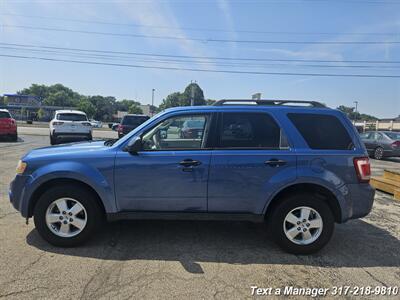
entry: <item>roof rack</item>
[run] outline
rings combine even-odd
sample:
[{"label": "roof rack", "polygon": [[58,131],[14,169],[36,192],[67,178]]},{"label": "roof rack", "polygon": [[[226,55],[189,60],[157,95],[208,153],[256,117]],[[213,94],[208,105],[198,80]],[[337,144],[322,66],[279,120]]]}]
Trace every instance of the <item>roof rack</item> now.
[{"label": "roof rack", "polygon": [[326,108],[326,106],[325,105],[321,103],[316,101],[294,100],[280,100],[264,99],[260,100],[248,99],[223,99],[218,101],[213,104],[215,106],[221,106],[225,104],[226,103],[237,103],[242,104],[255,103],[259,105],[282,106],[288,104],[295,104],[292,106],[296,106],[296,104],[310,104],[312,108],[313,107],[318,108]]}]

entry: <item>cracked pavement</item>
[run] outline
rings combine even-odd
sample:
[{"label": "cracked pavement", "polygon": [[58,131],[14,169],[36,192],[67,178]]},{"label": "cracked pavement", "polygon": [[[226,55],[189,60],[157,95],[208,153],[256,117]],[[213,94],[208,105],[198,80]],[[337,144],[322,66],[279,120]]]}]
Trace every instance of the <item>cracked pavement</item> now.
[{"label": "cracked pavement", "polygon": [[[365,286],[400,286],[400,201],[394,201],[392,196],[378,192],[372,212],[368,217],[337,226],[332,240],[324,250],[313,256],[297,256],[282,252],[266,235],[264,225],[244,222],[135,221],[110,223],[86,245],[76,248],[56,248],[43,241],[34,228],[32,220],[26,225],[24,220],[9,203],[7,191],[9,183],[12,179],[17,161],[25,152],[32,148],[48,145],[48,137],[23,135],[18,143],[0,143],[0,298],[13,299],[29,298],[36,299],[78,298],[83,299],[130,299],[134,298],[149,299],[169,298],[180,299],[233,299],[252,298],[250,286],[269,287],[283,287],[289,285],[300,287]],[[400,158],[383,161],[372,161],[373,175],[380,175],[385,167],[400,168]]]}]

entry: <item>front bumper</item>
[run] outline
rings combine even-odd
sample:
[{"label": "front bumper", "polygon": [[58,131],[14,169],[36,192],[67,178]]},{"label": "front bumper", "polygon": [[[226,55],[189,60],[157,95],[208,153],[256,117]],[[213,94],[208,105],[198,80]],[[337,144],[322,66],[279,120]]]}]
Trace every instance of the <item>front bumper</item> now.
[{"label": "front bumper", "polygon": [[14,208],[20,212],[23,217],[28,217],[29,213],[29,204],[26,198],[26,187],[28,183],[33,179],[30,175],[16,175],[15,179],[10,183],[9,190],[9,197],[10,201]]}]

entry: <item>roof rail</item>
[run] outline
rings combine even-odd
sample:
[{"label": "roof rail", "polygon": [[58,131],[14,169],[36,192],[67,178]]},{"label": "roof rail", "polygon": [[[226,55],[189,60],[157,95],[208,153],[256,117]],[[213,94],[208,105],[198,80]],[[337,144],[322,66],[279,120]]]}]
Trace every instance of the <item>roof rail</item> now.
[{"label": "roof rail", "polygon": [[264,99],[260,100],[248,99],[223,99],[218,101],[213,104],[215,106],[221,106],[225,104],[226,103],[236,103],[243,104],[254,103],[258,105],[268,105],[272,106],[276,105],[277,106],[281,105],[282,106],[288,104],[295,104],[292,106],[296,106],[296,104],[310,104],[311,107],[320,108],[326,108],[326,106],[325,105],[321,103],[316,101],[294,100],[280,100]]}]

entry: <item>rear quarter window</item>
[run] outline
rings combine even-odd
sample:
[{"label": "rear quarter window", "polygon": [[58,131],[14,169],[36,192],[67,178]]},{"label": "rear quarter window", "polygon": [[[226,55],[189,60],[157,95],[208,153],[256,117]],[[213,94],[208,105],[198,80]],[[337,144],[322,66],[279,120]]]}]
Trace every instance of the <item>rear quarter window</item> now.
[{"label": "rear quarter window", "polygon": [[289,113],[288,117],[300,133],[308,145],[311,149],[328,150],[352,150],[354,146],[353,142],[347,131],[340,120],[335,116],[331,115],[317,114],[293,113]]}]

